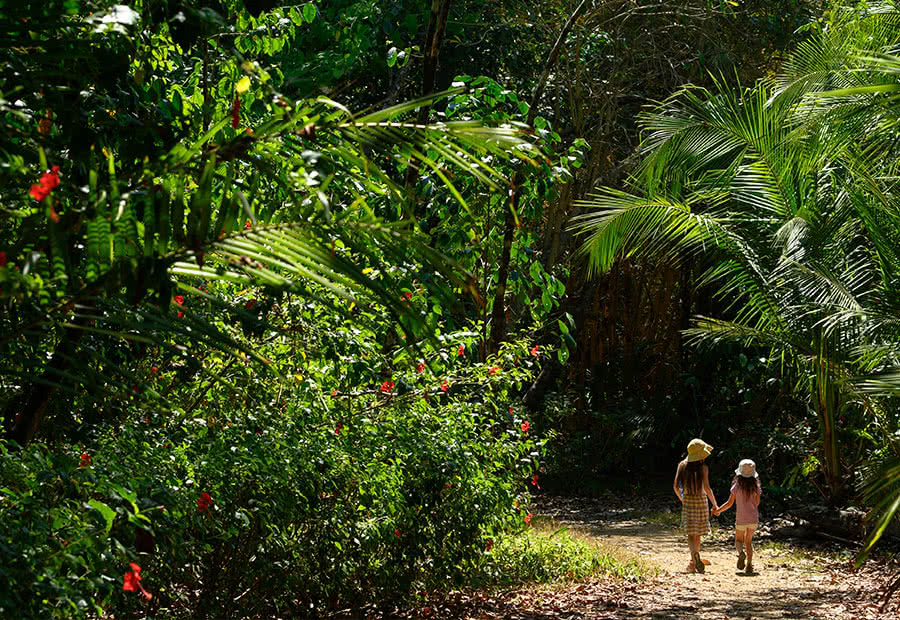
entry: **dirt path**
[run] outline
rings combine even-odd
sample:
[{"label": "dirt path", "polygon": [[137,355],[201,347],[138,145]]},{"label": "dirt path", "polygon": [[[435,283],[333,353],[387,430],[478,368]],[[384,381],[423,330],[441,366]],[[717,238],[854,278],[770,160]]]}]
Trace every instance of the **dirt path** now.
[{"label": "dirt path", "polygon": [[661,569],[661,576],[653,588],[638,590],[639,607],[620,610],[616,617],[675,618],[768,618],[835,617],[836,603],[856,596],[848,587],[834,579],[811,561],[799,562],[793,557],[788,558],[772,557],[772,553],[758,550],[754,559],[755,573],[750,576],[736,569],[736,554],[731,543],[719,541],[705,544],[702,555],[710,564],[703,575],[686,573],[688,558],[686,543],[678,531],[662,525],[633,521],[620,521],[593,533],[605,542],[633,551]]},{"label": "dirt path", "polygon": [[[879,613],[872,595],[877,584],[868,579],[868,587],[860,587],[861,579],[845,577],[846,568],[820,554],[798,550],[788,545],[756,547],[754,560],[755,574],[749,575],[736,569],[736,555],[733,542],[733,520],[722,517],[723,526],[704,540],[701,556],[711,562],[703,575],[687,573],[688,555],[686,541],[676,527],[645,521],[631,511],[563,503],[547,506],[545,511],[555,521],[603,542],[632,552],[660,569],[660,576],[653,582],[624,591],[614,609],[606,608],[596,616],[587,611],[584,617],[613,618],[664,618],[731,619],[806,618],[898,618],[900,614],[893,606],[884,614]],[[677,515],[672,513],[666,521],[677,521]]]}]

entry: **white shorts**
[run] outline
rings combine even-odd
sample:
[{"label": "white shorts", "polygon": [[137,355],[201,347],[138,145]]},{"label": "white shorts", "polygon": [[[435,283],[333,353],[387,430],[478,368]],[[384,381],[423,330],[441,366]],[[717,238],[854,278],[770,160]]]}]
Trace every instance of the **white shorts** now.
[{"label": "white shorts", "polygon": [[736,524],[736,532],[738,533],[742,532],[746,532],[752,535],[756,531],[758,524],[754,523],[752,524]]}]

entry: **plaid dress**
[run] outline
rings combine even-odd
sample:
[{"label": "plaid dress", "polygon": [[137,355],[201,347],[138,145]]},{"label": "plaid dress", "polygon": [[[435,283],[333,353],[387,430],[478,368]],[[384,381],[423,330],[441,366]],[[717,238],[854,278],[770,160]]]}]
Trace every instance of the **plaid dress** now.
[{"label": "plaid dress", "polygon": [[709,519],[709,512],[708,501],[706,495],[687,495],[683,495],[681,528],[686,536],[695,536],[710,535],[711,531]]}]

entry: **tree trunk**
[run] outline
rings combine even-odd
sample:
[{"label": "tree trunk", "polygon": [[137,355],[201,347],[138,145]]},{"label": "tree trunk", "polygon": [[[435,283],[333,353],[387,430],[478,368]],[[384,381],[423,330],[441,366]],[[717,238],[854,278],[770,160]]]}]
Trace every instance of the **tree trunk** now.
[{"label": "tree trunk", "polygon": [[[504,220],[504,242],[498,270],[498,282],[493,304],[491,324],[491,337],[490,350],[495,353],[506,336],[506,314],[505,301],[512,243],[518,220],[517,216],[521,187],[524,181],[521,171],[517,170],[513,177],[509,207]],[[527,123],[532,129],[537,113],[537,108],[552,69],[558,58],[566,38],[579,17],[589,5],[588,0],[582,0],[568,19],[561,30],[558,37],[545,62],[543,70],[531,98]]]},{"label": "tree trunk", "polygon": [[[430,20],[424,48],[425,52],[423,71],[423,81],[422,96],[426,96],[434,92],[437,67],[440,49],[444,36],[451,0],[432,0]],[[417,161],[411,160],[406,176],[405,182],[408,190],[417,183],[419,172],[419,165]],[[422,125],[427,123],[431,109],[431,105],[424,105],[419,108],[417,116],[417,124]]]},{"label": "tree trunk", "polygon": [[846,492],[841,465],[840,450],[835,425],[835,420],[841,407],[841,395],[833,374],[831,359],[828,354],[829,340],[820,334],[814,390],[812,397],[820,422],[822,438],[822,469],[829,495],[826,499],[832,504],[840,503]]}]

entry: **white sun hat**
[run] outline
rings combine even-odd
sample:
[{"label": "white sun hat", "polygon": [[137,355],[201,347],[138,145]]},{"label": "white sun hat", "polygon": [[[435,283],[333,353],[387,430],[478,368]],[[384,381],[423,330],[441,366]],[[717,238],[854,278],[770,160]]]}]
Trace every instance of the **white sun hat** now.
[{"label": "white sun hat", "polygon": [[754,461],[750,459],[742,459],[734,473],[738,475],[749,478],[758,478],[758,474],[756,471],[756,465]]}]

